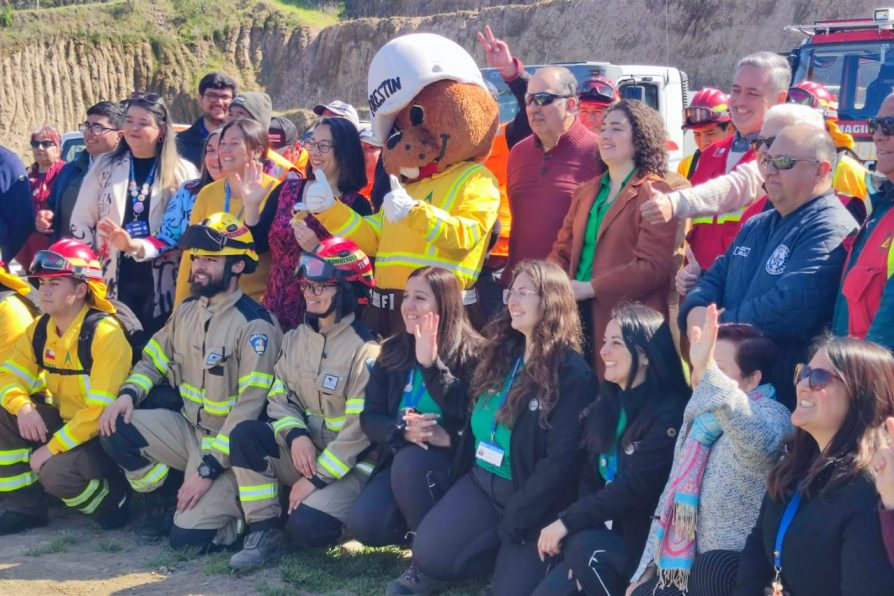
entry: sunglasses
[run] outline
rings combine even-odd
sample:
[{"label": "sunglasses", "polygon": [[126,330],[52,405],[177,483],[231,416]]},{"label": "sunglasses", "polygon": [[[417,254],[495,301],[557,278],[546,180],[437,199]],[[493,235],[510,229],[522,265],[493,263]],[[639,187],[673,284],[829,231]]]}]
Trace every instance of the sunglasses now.
[{"label": "sunglasses", "polygon": [[777,137],[773,136],[771,137],[758,137],[750,141],[751,148],[754,152],[758,152],[762,145],[766,145],[768,150]]},{"label": "sunglasses", "polygon": [[798,159],[787,156],[776,156],[778,157],[763,156],[760,161],[760,165],[765,168],[772,164],[775,170],[780,171],[792,170],[797,162],[806,162],[819,163],[819,160],[813,159]]},{"label": "sunglasses", "polygon": [[880,128],[882,132],[885,136],[890,136],[894,135],[894,117],[874,117],[868,119],[868,130],[870,134],[874,134]]},{"label": "sunglasses", "polygon": [[47,149],[50,147],[56,146],[56,143],[52,141],[41,141],[33,140],[30,142],[30,146],[35,149]]},{"label": "sunglasses", "polygon": [[694,125],[708,123],[716,121],[722,114],[709,108],[701,107],[690,107],[685,109],[686,125]]},{"label": "sunglasses", "polygon": [[838,374],[821,368],[811,368],[808,364],[800,363],[796,365],[794,377],[794,384],[797,385],[807,378],[809,388],[813,391],[818,391],[828,386],[833,379],[842,380]]},{"label": "sunglasses", "polygon": [[556,99],[567,99],[575,96],[567,95],[562,95],[546,92],[539,92],[541,93],[525,94],[525,103],[529,106],[533,104],[541,107],[551,105]]}]

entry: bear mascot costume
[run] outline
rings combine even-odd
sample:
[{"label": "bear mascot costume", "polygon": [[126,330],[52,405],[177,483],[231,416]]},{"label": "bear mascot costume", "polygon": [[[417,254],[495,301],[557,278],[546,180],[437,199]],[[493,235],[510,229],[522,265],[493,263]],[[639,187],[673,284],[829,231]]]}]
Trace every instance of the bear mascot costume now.
[{"label": "bear mascot costume", "polygon": [[463,301],[474,317],[477,296],[474,287],[484,261],[499,207],[498,181],[481,163],[489,154],[499,123],[498,106],[486,88],[474,59],[459,45],[436,34],[420,33],[394,38],[378,51],[371,63],[367,82],[374,135],[384,144],[382,160],[391,182],[391,191],[385,195],[382,210],[364,218],[336,199],[325,179],[315,181],[304,196],[307,207],[333,235],[351,239],[367,254],[375,257],[375,276],[379,287],[373,291],[364,321],[385,337],[401,329],[400,301],[408,278],[414,269],[437,265],[455,273],[464,291]]}]

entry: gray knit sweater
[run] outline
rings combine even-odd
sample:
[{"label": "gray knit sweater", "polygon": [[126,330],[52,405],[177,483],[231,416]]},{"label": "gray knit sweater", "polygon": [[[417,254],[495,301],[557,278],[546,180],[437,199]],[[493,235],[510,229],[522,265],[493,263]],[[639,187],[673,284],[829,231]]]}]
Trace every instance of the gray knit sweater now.
[{"label": "gray knit sweater", "polygon": [[657,519],[670,495],[671,482],[677,477],[684,444],[694,419],[706,412],[712,412],[723,429],[723,434],[712,446],[702,484],[698,509],[696,536],[697,553],[720,549],[741,551],[758,515],[761,502],[766,490],[767,475],[777,460],[782,440],[792,429],[789,410],[774,400],[765,398],[754,402],[738,388],[737,384],[712,363],[695,389],[684,413],[684,419],[676,444],[672,471],[659,501],[644,552],[632,581],[638,580],[648,566],[654,562],[657,548]]}]

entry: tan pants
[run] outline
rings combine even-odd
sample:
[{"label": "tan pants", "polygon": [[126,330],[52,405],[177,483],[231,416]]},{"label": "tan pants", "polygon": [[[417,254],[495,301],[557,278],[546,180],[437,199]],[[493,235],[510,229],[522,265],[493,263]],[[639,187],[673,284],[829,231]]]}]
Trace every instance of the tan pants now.
[{"label": "tan pants", "polygon": [[[136,492],[151,492],[163,483],[170,467],[184,472],[187,478],[197,470],[203,455],[201,446],[203,437],[209,437],[203,431],[195,428],[179,413],[164,409],[135,410],[131,423],[148,444],[141,449],[141,454],[152,463],[135,471],[126,471],[127,479]],[[238,490],[235,476],[231,470],[227,470],[212,482],[212,484],[193,509],[175,513],[174,524],[178,527],[189,530],[220,530],[216,543],[229,544],[234,540],[242,521],[242,513],[237,498]]]}]

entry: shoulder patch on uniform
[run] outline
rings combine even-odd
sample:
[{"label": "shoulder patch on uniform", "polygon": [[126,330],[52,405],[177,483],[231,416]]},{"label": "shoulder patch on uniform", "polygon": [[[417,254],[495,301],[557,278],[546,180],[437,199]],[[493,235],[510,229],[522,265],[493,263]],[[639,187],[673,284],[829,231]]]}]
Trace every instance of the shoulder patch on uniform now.
[{"label": "shoulder patch on uniform", "polygon": [[259,303],[247,295],[243,294],[235,304],[236,309],[244,316],[247,322],[260,319],[274,325],[271,314]]},{"label": "shoulder patch on uniform", "polygon": [[249,342],[256,354],[260,356],[265,353],[268,345],[268,337],[266,334],[258,333],[254,333],[249,336]]}]

